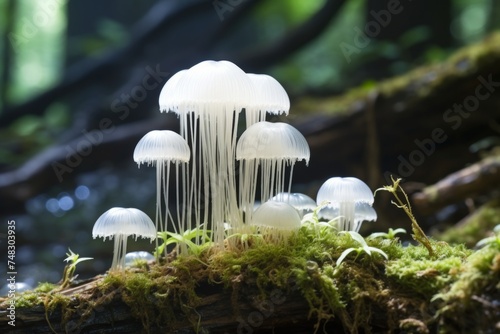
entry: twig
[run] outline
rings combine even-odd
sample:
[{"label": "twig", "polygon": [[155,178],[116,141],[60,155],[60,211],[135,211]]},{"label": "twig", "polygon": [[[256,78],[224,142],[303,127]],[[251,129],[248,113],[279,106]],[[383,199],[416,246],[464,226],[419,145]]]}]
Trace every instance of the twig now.
[{"label": "twig", "polygon": [[[384,186],[376,190],[375,193],[380,190],[384,190],[390,192],[395,198],[397,202],[391,201],[391,203],[395,205],[399,208],[404,210],[404,211],[410,219],[412,223],[412,236],[415,240],[423,245],[428,251],[430,257],[434,257],[435,253],[429,240],[419,225],[417,221],[412,212],[408,197],[400,185],[401,177],[395,180],[391,174],[391,179],[393,184],[389,186]],[[404,202],[398,195],[398,188],[404,196]]]}]

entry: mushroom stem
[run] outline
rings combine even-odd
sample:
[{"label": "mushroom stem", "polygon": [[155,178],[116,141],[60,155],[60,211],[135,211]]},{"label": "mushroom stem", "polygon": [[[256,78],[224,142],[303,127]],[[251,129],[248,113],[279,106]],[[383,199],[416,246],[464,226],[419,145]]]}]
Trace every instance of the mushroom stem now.
[{"label": "mushroom stem", "polygon": [[117,234],[115,237],[114,245],[113,258],[111,267],[111,271],[115,270],[119,270],[123,268],[124,268],[124,256],[126,253],[127,240],[127,236],[123,234]]},{"label": "mushroom stem", "polygon": [[[160,161],[156,161],[156,191],[157,189],[156,198],[156,204],[155,227],[157,232],[158,230],[158,225],[160,225],[160,229],[163,231],[164,230],[162,218],[161,200],[162,178],[162,173],[163,165]],[[155,238],[155,242],[156,250],[158,247],[158,238]],[[156,254],[156,259],[158,262],[159,258],[159,254]],[[164,202],[167,203],[169,202]]]},{"label": "mushroom stem", "polygon": [[340,202],[339,205],[339,213],[340,219],[339,217],[340,226],[342,227],[341,231],[352,231],[354,226],[355,207],[355,203],[353,202]]}]

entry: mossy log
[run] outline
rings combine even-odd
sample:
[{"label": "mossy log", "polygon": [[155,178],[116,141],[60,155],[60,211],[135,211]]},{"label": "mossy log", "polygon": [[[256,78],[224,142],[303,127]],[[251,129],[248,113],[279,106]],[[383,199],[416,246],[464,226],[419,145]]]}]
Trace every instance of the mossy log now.
[{"label": "mossy log", "polygon": [[[461,245],[454,246],[431,240],[434,253],[432,257],[423,246],[402,246],[397,239],[366,238],[367,245],[387,254],[388,260],[377,252],[368,253],[348,234],[340,234],[329,228],[319,230],[313,225],[305,225],[284,244],[270,244],[255,238],[246,250],[207,248],[198,256],[190,255],[180,256],[165,263],[140,263],[126,270],[114,271],[80,284],[76,283],[64,289],[57,285],[43,284],[33,291],[24,292],[16,298],[15,327],[10,326],[8,318],[0,322],[0,333],[262,333],[436,333],[492,333],[500,327],[500,237],[490,239],[482,250],[472,251]],[[11,314],[8,308],[12,299],[2,298],[0,302],[0,312],[7,315]],[[352,248],[356,251],[340,260],[342,253]]]}]

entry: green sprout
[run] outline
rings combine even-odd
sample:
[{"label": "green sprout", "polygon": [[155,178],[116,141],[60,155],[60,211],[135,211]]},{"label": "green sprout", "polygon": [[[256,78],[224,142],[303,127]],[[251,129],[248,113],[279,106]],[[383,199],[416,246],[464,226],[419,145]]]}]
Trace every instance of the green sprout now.
[{"label": "green sprout", "polygon": [[229,235],[226,239],[231,247],[235,248],[239,247],[238,246],[239,243],[243,249],[247,249],[250,248],[250,244],[258,240],[263,240],[263,235],[258,233],[236,233]]},{"label": "green sprout", "polygon": [[381,238],[384,239],[393,240],[397,239],[396,235],[399,233],[406,233],[406,230],[402,228],[399,228],[395,229],[389,228],[388,232],[377,232],[373,233],[366,238],[371,239]]},{"label": "green sprout", "polygon": [[[204,230],[201,225],[200,228],[196,228],[188,230],[181,234],[167,231],[158,232],[158,238],[162,238],[163,244],[159,245],[155,252],[155,257],[167,251],[166,248],[170,245],[176,245],[176,247],[181,248],[181,253],[186,253],[188,248],[194,255],[199,256],[204,249],[211,244],[209,235],[207,234],[209,231]],[[203,240],[202,244],[198,244],[192,241],[199,238]]]},{"label": "green sprout", "polygon": [[[403,210],[411,220],[412,231],[413,233],[412,237],[426,248],[428,252],[430,257],[434,257],[435,254],[431,244],[428,238],[422,230],[412,212],[408,197],[400,185],[401,178],[394,180],[391,174],[392,185],[383,186],[383,187],[376,190],[375,195],[379,190],[391,192],[395,198],[397,202],[391,201],[394,205]],[[404,203],[401,199],[398,194],[398,190],[403,194],[404,198]]]},{"label": "green sprout", "polygon": [[336,262],[337,267],[341,265],[344,260],[350,253],[355,252],[357,253],[356,258],[363,252],[364,252],[370,256],[372,256],[372,252],[378,253],[386,259],[388,259],[388,255],[380,249],[368,245],[363,237],[358,233],[354,231],[343,231],[339,233],[345,234],[349,234],[353,240],[360,244],[360,247],[355,248],[355,247],[348,248],[344,250]]},{"label": "green sprout", "polygon": [[74,276],[74,273],[76,269],[77,264],[84,261],[94,259],[90,257],[84,257],[80,258],[79,254],[74,253],[70,248],[68,248],[69,252],[70,253],[66,253],[67,257],[64,261],[69,263],[65,266],[63,273],[63,276],[61,285],[61,289],[63,289],[69,286],[74,280],[78,276]]},{"label": "green sprout", "polygon": [[321,221],[320,222],[319,211],[327,206],[329,203],[328,201],[324,201],[319,205],[310,213],[304,215],[301,221],[302,225],[312,227],[315,231],[318,238],[321,238],[325,232],[329,229],[337,229],[337,222],[340,217],[337,217],[327,222]]}]

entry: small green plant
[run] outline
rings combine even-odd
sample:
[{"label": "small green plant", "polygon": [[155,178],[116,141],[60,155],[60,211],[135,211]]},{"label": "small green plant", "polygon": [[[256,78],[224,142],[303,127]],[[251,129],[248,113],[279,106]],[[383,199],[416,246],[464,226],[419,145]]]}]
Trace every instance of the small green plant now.
[{"label": "small green plant", "polygon": [[[391,174],[392,185],[387,185],[380,188],[375,191],[375,195],[380,190],[389,192],[395,197],[396,201],[390,201],[399,208],[404,210],[404,211],[410,219],[413,233],[412,237],[426,248],[428,252],[430,257],[434,257],[435,255],[433,248],[429,240],[419,225],[417,221],[412,212],[408,197],[400,185],[401,178],[394,180]],[[402,193],[404,197],[404,203],[401,199],[398,194],[398,190]]]},{"label": "small green plant", "polygon": [[[163,253],[167,254],[166,253],[168,245],[175,245],[180,249],[180,253],[186,254],[188,249],[195,255],[199,256],[204,249],[211,244],[211,239],[209,236],[210,231],[204,230],[201,225],[200,228],[196,228],[188,230],[181,234],[167,231],[158,232],[158,238],[162,238],[163,244],[159,245],[155,252],[155,257]],[[201,243],[193,242],[195,240],[201,239]]]},{"label": "small green plant", "polygon": [[225,239],[227,240],[229,245],[234,248],[238,248],[238,244],[240,244],[243,249],[248,249],[250,246],[250,244],[255,242],[256,241],[262,241],[263,239],[263,235],[258,233],[233,233],[235,234],[231,234]]},{"label": "small green plant", "polygon": [[397,237],[396,235],[399,233],[406,233],[406,230],[402,228],[399,228],[395,229],[389,228],[388,232],[377,232],[373,233],[366,238],[370,239],[374,239],[379,238],[390,240],[394,240],[398,238]]},{"label": "small green plant", "polygon": [[74,253],[70,248],[68,248],[69,252],[70,253],[66,253],[67,257],[64,261],[69,263],[65,266],[63,273],[62,281],[61,286],[60,288],[63,289],[69,286],[77,276],[73,276],[76,269],[77,264],[78,264],[84,261],[94,259],[90,257],[84,257],[80,258],[79,254]]},{"label": "small green plant", "polygon": [[332,229],[337,230],[337,223],[340,217],[336,217],[327,222],[320,221],[319,211],[327,206],[330,202],[324,201],[319,205],[310,213],[304,215],[301,221],[302,226],[312,227],[316,233],[317,238],[322,238],[326,231],[326,229]]},{"label": "small green plant", "polygon": [[363,237],[358,233],[354,231],[342,231],[341,234],[349,234],[351,238],[355,241],[360,244],[360,247],[355,248],[355,247],[348,248],[344,250],[336,262],[336,266],[340,266],[344,260],[350,253],[355,252],[357,253],[356,258],[363,252],[364,252],[370,256],[372,256],[372,252],[378,253],[386,259],[389,259],[386,253],[380,249],[368,245]]}]

